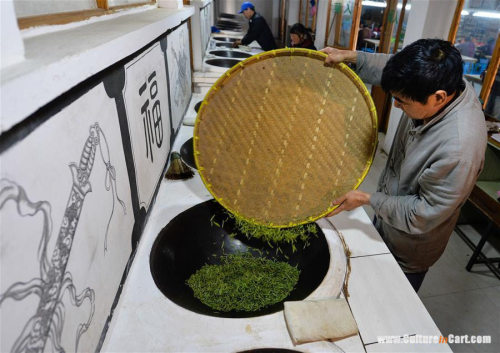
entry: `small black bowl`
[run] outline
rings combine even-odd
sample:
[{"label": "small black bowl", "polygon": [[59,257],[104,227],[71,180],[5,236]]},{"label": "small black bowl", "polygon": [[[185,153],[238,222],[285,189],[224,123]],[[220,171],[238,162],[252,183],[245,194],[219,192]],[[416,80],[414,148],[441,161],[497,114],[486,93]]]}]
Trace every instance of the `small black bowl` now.
[{"label": "small black bowl", "polygon": [[180,150],[180,154],[183,161],[190,167],[197,170],[196,165],[194,158],[193,142],[193,138],[189,138],[181,147]]}]

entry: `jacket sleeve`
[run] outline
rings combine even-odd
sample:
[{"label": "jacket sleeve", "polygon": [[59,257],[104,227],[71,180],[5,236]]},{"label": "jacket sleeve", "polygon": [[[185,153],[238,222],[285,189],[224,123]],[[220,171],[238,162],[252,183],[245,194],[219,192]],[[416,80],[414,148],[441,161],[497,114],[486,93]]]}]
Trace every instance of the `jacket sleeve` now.
[{"label": "jacket sleeve", "polygon": [[250,26],[248,31],[241,41],[242,45],[248,45],[259,37],[259,35],[264,29],[265,24],[262,18],[258,18],[254,19],[252,25]]},{"label": "jacket sleeve", "polygon": [[392,55],[388,54],[375,54],[358,51],[357,53],[356,68],[356,72],[364,82],[375,85],[380,85],[381,80],[382,72],[387,62]]},{"label": "jacket sleeve", "polygon": [[418,181],[420,189],[418,193],[413,195],[391,196],[381,192],[377,192],[371,195],[370,203],[378,217],[392,227],[410,234],[422,234],[430,231],[448,219],[465,201],[472,189],[480,169],[473,161],[465,161],[455,157],[442,158],[434,163],[422,173]]}]

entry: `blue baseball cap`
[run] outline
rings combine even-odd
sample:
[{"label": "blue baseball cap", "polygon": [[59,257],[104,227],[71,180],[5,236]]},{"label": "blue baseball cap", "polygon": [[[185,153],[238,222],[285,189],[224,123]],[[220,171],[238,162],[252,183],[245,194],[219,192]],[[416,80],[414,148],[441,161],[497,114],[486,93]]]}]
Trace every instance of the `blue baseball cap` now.
[{"label": "blue baseball cap", "polygon": [[241,8],[239,12],[240,14],[244,12],[246,10],[250,8],[253,10],[255,10],[255,5],[254,7],[253,3],[249,2],[243,2],[243,5],[242,3]]}]

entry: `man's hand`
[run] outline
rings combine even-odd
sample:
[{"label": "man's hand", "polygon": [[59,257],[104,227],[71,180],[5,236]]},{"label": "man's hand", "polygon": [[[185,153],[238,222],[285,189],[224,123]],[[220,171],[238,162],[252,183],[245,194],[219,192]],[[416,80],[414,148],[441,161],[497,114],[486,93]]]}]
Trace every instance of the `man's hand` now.
[{"label": "man's hand", "polygon": [[235,48],[239,47],[241,44],[241,40],[235,40],[237,41],[233,42],[232,47]]},{"label": "man's hand", "polygon": [[326,65],[327,64],[333,63],[348,62],[355,63],[357,58],[357,52],[355,51],[346,50],[342,50],[330,47],[327,47],[320,50],[320,51],[328,55],[328,56],[325,60]]},{"label": "man's hand", "polygon": [[370,203],[371,194],[362,191],[356,190],[351,190],[344,195],[338,198],[332,202],[332,205],[339,205],[338,207],[325,217],[329,217],[337,214],[343,211],[349,211],[354,209],[360,206],[365,205]]}]

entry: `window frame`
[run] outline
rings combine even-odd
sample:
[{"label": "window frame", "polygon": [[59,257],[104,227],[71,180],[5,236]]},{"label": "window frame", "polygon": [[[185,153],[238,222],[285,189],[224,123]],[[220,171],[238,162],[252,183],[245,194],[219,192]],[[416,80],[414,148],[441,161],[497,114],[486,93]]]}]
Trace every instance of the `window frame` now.
[{"label": "window frame", "polygon": [[123,10],[124,9],[156,4],[156,0],[144,0],[138,3],[108,7],[108,0],[95,0],[97,7],[96,9],[54,13],[49,14],[21,17],[17,18],[18,24],[20,30],[32,27],[46,25],[59,25],[82,21],[86,20],[92,17],[101,16],[111,14],[119,10]]}]

